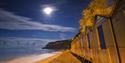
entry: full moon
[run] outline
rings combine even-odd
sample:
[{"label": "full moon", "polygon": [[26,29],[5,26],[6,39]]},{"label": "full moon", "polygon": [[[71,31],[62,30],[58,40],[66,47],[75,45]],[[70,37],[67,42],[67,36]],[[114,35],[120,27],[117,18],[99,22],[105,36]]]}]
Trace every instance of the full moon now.
[{"label": "full moon", "polygon": [[48,15],[50,15],[53,11],[54,9],[50,7],[47,7],[43,9],[43,12]]}]

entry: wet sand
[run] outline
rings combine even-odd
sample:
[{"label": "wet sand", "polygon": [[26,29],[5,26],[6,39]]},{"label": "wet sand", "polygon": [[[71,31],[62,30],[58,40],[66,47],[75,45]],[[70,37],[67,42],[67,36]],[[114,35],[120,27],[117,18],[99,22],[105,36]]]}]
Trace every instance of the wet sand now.
[{"label": "wet sand", "polygon": [[11,60],[5,61],[0,61],[0,63],[34,63],[38,61],[44,60],[57,54],[62,53],[60,52],[52,52],[52,53],[38,54],[27,56],[16,58]]}]

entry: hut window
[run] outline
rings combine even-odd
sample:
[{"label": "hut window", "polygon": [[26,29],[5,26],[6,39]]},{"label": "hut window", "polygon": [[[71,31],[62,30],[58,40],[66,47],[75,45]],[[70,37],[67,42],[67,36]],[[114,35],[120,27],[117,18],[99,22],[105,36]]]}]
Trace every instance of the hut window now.
[{"label": "hut window", "polygon": [[100,46],[102,49],[106,49],[106,44],[105,43],[103,31],[102,26],[99,26],[98,28],[98,32],[99,36]]},{"label": "hut window", "polygon": [[88,47],[91,48],[90,45],[90,38],[91,40],[90,35],[90,31],[87,35],[88,39]]}]

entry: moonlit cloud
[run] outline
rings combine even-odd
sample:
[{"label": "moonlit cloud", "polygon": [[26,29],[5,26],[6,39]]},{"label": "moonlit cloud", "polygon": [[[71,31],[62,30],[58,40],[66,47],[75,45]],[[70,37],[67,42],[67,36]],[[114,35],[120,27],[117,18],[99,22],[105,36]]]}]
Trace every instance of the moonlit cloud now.
[{"label": "moonlit cloud", "polygon": [[59,36],[61,40],[63,40],[67,39],[65,34],[61,33],[60,32]]},{"label": "moonlit cloud", "polygon": [[29,38],[17,37],[5,37],[7,38],[3,37],[0,37],[0,40],[9,40],[13,41],[18,40],[28,40],[26,41],[31,40],[39,40],[44,42],[48,42],[60,40],[58,39],[50,39],[44,38],[46,39],[42,38]]},{"label": "moonlit cloud", "polygon": [[75,31],[75,28],[62,26],[58,25],[50,24],[45,24],[40,22],[32,21],[32,19],[27,17],[20,16],[8,11],[2,10],[4,9],[0,9],[0,28],[2,29],[17,30],[39,30],[46,31],[61,32],[71,32]]},{"label": "moonlit cloud", "polygon": [[[1,40],[0,47],[1,48],[16,48],[16,49],[19,47],[24,47],[22,48],[26,47],[27,50],[30,46],[32,50],[33,48],[35,49],[39,48],[37,49],[41,48],[40,49],[46,45],[50,42],[56,41],[60,39],[56,39],[42,38],[36,38],[26,37],[28,38],[20,37],[5,37],[7,38],[3,37],[0,37],[0,42]],[[19,50],[20,49],[18,49],[18,50]]]}]

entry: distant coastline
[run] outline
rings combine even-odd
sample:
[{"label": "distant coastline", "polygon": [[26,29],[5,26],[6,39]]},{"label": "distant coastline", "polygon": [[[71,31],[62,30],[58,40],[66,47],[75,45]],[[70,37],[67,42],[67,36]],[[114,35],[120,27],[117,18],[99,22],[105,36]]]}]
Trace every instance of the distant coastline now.
[{"label": "distant coastline", "polygon": [[62,40],[53,42],[49,42],[45,47],[42,48],[44,49],[48,49],[59,50],[63,50],[70,49],[71,48],[70,44],[71,46],[71,39],[67,40]]}]

